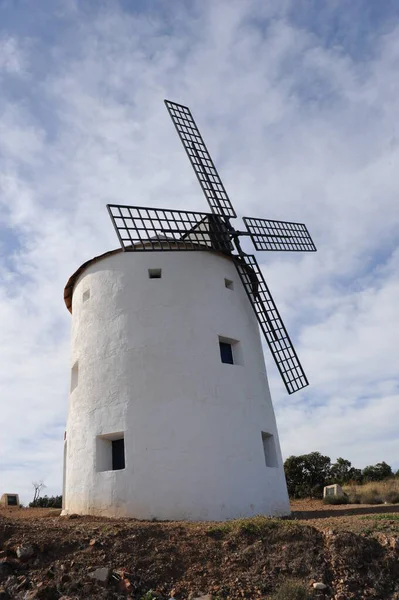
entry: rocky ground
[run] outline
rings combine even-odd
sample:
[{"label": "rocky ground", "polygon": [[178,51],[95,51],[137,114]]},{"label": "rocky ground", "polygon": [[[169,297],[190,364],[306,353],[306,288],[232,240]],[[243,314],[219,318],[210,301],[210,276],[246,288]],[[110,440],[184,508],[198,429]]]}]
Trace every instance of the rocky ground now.
[{"label": "rocky ground", "polygon": [[288,520],[269,519],[260,517],[225,523],[196,523],[142,522],[126,519],[112,519],[89,517],[60,517],[57,512],[45,509],[4,510],[0,512],[0,599],[74,600],[80,598],[98,598],[146,600],[174,598],[178,600],[200,598],[214,600],[246,598],[264,600],[272,598],[283,582],[289,579],[304,583],[314,598],[333,598],[337,600],[389,599],[399,600],[399,516],[398,507],[371,507],[363,507],[360,514],[352,513],[360,508],[324,507],[321,503],[293,502],[293,518]]}]

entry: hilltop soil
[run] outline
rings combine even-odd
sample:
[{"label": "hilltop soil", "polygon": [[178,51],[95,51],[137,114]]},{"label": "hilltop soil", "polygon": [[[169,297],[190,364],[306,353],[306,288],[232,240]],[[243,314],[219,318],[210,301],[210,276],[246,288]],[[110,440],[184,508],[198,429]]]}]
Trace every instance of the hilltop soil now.
[{"label": "hilltop soil", "polygon": [[[281,520],[260,517],[224,523],[196,523],[144,522],[127,519],[113,519],[90,517],[60,517],[57,511],[45,509],[0,510],[0,599],[70,600],[79,598],[142,599],[159,598],[194,599],[202,596],[207,600],[248,598],[263,600],[270,599],[285,579],[293,579],[304,583],[310,591],[314,582],[324,583],[327,587],[313,592],[315,598],[333,598],[337,600],[389,599],[399,600],[399,514],[397,506],[371,507],[326,507],[320,502],[293,502],[293,518]],[[352,514],[357,509],[365,512]],[[384,513],[374,512],[383,508]]]}]

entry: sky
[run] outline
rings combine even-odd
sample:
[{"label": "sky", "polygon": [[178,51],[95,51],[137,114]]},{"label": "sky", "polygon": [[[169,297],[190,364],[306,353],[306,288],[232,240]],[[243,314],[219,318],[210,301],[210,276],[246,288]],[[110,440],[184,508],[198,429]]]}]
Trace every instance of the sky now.
[{"label": "sky", "polygon": [[63,303],[63,288],[70,275],[87,259],[119,246],[105,204],[114,203],[204,211],[207,205],[162,101],[164,97],[190,106],[238,215],[307,223],[318,253],[257,253],[257,258],[310,381],[310,386],[289,397],[266,347],[265,356],[284,458],[317,450],[333,458],[344,457],[358,468],[384,461],[399,469],[399,249],[398,159],[399,155],[399,4],[394,1],[344,0],[201,0],[151,1],[0,0],[0,493],[17,492],[25,503],[33,496],[32,481],[44,480],[48,495],[61,493],[63,438],[66,423],[70,369],[70,314]]}]

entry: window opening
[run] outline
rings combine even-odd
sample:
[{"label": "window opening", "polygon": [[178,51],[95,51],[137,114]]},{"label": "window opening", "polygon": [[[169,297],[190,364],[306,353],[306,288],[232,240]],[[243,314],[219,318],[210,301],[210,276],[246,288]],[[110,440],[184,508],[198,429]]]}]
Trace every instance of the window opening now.
[{"label": "window opening", "polygon": [[162,276],[162,269],[148,269],[148,274],[150,279],[160,279]]},{"label": "window opening", "polygon": [[90,297],[90,289],[88,289],[83,292],[82,300],[83,298],[83,303],[87,301]]},{"label": "window opening", "polygon": [[18,504],[17,500],[17,496],[15,495],[7,495],[7,505],[10,506],[17,506]]},{"label": "window opening", "polygon": [[125,468],[125,457],[124,432],[117,432],[108,434],[97,436],[96,441],[96,471],[100,472],[116,470],[121,470]]},{"label": "window opening", "polygon": [[115,470],[125,469],[125,459],[124,438],[112,441],[112,469]]},{"label": "window opening", "polygon": [[266,432],[262,432],[262,438],[265,460],[267,467],[277,467],[278,465],[277,460],[277,456],[274,438],[272,434]]},{"label": "window opening", "polygon": [[233,352],[232,348],[232,344],[231,344],[227,342],[219,341],[221,359],[222,363],[230,364],[234,364]]},{"label": "window opening", "polygon": [[230,338],[219,336],[219,346],[220,352],[221,362],[227,364],[244,365],[242,352],[241,343],[237,340]]},{"label": "window opening", "polygon": [[71,377],[70,392],[72,393],[76,388],[78,384],[78,361],[76,361],[71,370]]},{"label": "window opening", "polygon": [[225,278],[224,280],[226,288],[232,290],[234,289],[234,282],[231,280]]}]

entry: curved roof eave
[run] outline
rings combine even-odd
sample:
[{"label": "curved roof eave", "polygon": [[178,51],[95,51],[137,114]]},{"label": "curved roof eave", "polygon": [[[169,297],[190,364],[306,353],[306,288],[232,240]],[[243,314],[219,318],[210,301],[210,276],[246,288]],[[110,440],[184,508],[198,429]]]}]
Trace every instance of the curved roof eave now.
[{"label": "curved roof eave", "polygon": [[[126,251],[126,248],[118,248],[92,258],[84,263],[72,274],[67,283],[64,289],[64,301],[67,308],[72,315],[72,305],[73,289],[76,281],[83,271],[89,266],[109,256]],[[204,251],[208,252],[212,252],[221,256],[228,259],[231,259],[231,254],[230,256],[217,250],[212,249],[204,246]],[[168,240],[169,244],[167,245],[170,246],[170,241]],[[132,251],[130,249],[130,254]]]}]

